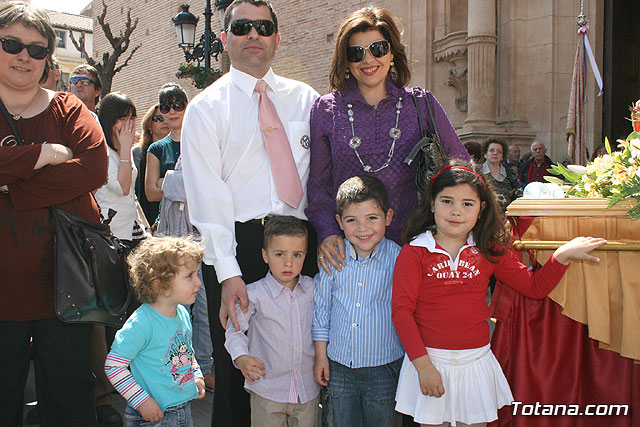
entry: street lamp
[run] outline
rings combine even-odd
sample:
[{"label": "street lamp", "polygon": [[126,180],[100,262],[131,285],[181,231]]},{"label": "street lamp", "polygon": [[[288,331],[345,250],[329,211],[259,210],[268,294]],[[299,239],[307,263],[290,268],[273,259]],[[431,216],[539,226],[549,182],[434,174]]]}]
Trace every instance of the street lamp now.
[{"label": "street lamp", "polygon": [[[183,50],[186,62],[198,61],[198,66],[204,59],[204,66],[207,71],[211,69],[210,65],[211,55],[217,60],[218,56],[223,50],[223,46],[221,41],[211,29],[211,0],[207,0],[204,12],[205,22],[205,28],[198,44],[195,44],[195,36],[197,23],[199,19],[189,11],[189,5],[185,4],[182,5],[182,11],[175,16],[172,20],[176,28],[176,32],[178,40],[178,44]],[[220,15],[222,21],[225,9],[231,4],[232,0],[216,0],[215,3]]]}]

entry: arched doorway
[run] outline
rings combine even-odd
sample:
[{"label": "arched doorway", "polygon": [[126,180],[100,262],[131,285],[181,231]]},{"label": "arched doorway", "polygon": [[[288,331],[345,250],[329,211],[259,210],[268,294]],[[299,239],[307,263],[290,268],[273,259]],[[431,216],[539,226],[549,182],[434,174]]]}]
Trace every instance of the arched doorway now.
[{"label": "arched doorway", "polygon": [[626,119],[630,117],[629,106],[640,98],[640,25],[640,2],[636,0],[606,0],[604,15],[604,59],[603,76],[604,80],[603,119],[603,139],[606,135],[611,142],[621,137],[626,137],[631,131],[630,122]]}]

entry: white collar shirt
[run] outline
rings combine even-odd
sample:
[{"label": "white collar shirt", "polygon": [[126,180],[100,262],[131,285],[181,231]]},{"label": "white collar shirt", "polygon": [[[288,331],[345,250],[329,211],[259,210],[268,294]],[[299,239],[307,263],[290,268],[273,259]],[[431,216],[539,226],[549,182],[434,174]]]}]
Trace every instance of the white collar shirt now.
[{"label": "white collar shirt", "polygon": [[258,107],[259,95],[253,90],[258,79],[232,67],[229,73],[225,74],[191,101],[186,110],[181,134],[184,181],[191,222],[201,233],[205,249],[204,263],[214,266],[219,282],[234,276],[240,276],[241,272],[235,257],[236,242],[234,224],[264,217],[270,214],[292,215],[305,220],[304,210],[307,205],[306,191],[310,160],[309,141],[309,115],[312,104],[319,94],[307,84],[278,76],[270,69],[262,79],[268,84],[267,94],[275,106],[286,131],[301,181],[304,194],[298,208],[294,208],[281,201],[278,197],[258,120]]}]

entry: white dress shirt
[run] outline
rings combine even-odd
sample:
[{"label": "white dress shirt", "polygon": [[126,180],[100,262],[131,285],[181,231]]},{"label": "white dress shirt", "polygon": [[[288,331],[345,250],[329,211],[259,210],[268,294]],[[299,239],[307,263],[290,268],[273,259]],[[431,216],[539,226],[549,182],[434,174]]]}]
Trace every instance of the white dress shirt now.
[{"label": "white dress shirt", "polygon": [[230,277],[242,275],[236,259],[235,222],[244,222],[271,214],[292,215],[305,220],[304,210],[307,205],[306,184],[308,179],[310,158],[309,143],[309,115],[312,104],[319,94],[307,84],[275,75],[271,68],[263,78],[268,86],[267,93],[276,108],[286,131],[301,181],[304,194],[300,205],[295,209],[279,200],[258,120],[258,105],[259,95],[254,90],[257,79],[232,67],[229,73],[224,75],[198,95],[188,105],[184,119],[181,136],[184,180],[191,222],[201,233],[205,249],[204,263],[214,266],[219,283]]}]

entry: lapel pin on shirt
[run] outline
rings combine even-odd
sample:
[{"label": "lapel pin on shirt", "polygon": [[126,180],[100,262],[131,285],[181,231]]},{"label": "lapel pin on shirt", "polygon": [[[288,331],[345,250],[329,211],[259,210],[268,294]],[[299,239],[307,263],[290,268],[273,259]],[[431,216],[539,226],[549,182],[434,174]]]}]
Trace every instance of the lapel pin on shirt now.
[{"label": "lapel pin on shirt", "polygon": [[310,147],[310,137],[307,135],[303,135],[300,140],[300,145],[305,149],[309,149]]}]

